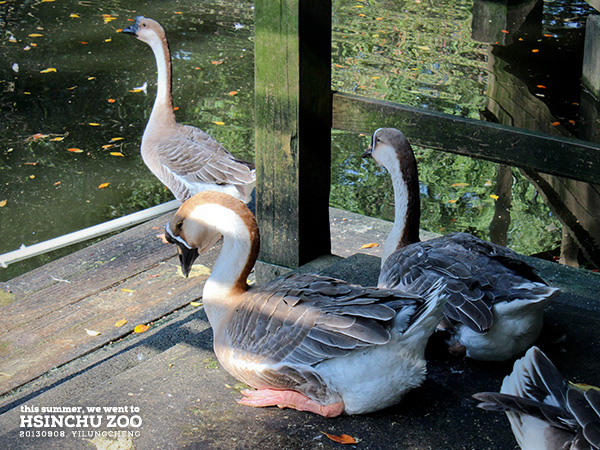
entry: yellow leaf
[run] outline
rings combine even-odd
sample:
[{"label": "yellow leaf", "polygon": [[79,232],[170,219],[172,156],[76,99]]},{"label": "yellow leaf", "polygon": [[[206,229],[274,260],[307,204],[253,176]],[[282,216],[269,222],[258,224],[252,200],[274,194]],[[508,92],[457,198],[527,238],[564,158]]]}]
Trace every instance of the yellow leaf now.
[{"label": "yellow leaf", "polygon": [[330,439],[335,442],[343,444],[356,444],[357,442],[353,437],[346,434],[342,434],[341,436],[338,436],[322,432],[324,434]]},{"label": "yellow leaf", "polygon": [[87,80],[93,80],[97,78],[92,76],[90,77],[88,77]]},{"label": "yellow leaf", "polygon": [[41,70],[40,73],[44,73],[57,72],[57,69],[55,68],[46,68],[48,69]]},{"label": "yellow leaf", "polygon": [[30,175],[29,177],[30,179],[34,179],[35,177],[35,175]]},{"label": "yellow leaf", "polygon": [[116,327],[121,327],[127,323],[127,320],[125,319],[120,319],[122,320],[118,320],[114,325]]},{"label": "yellow leaf", "polygon": [[[124,288],[120,289],[120,290],[127,293],[132,293],[136,291],[131,289],[125,288]],[[107,182],[106,184],[108,184]]]},{"label": "yellow leaf", "polygon": [[123,157],[125,156],[120,152],[110,152],[110,155],[114,156],[118,156]]},{"label": "yellow leaf", "polygon": [[213,123],[216,125],[225,125],[225,123],[220,121],[214,121]]},{"label": "yellow leaf", "polygon": [[459,200],[457,199],[453,199],[451,200],[450,200],[447,202],[452,204],[457,202]]},{"label": "yellow leaf", "polygon": [[44,35],[42,34],[36,33],[32,33],[27,36],[29,37],[41,37]]},{"label": "yellow leaf", "polygon": [[70,152],[77,153],[81,153],[84,151],[78,148],[69,148],[67,150]]},{"label": "yellow leaf", "polygon": [[41,0],[41,2],[53,2],[56,0]]},{"label": "yellow leaf", "polygon": [[100,124],[98,123],[88,123],[88,125],[93,126],[100,126]]},{"label": "yellow leaf", "polygon": [[109,186],[109,183],[102,183],[97,187],[100,189],[101,189],[105,188]]},{"label": "yellow leaf", "polygon": [[450,186],[452,187],[465,187],[469,185],[468,183],[460,182],[459,183],[455,183]]},{"label": "yellow leaf", "polygon": [[49,140],[52,141],[60,141],[64,140],[65,137],[64,136],[62,137],[58,136],[60,137],[55,137]]},{"label": "yellow leaf", "polygon": [[109,140],[114,141],[122,140],[125,138],[121,137],[114,137],[116,138],[112,138]]},{"label": "yellow leaf", "polygon": [[103,41],[105,42],[111,42],[112,40],[112,38],[108,38]]},{"label": "yellow leaf", "polygon": [[108,144],[104,145],[100,148],[105,149],[111,148],[115,146],[114,144]]},{"label": "yellow leaf", "polygon": [[360,249],[364,249],[377,247],[380,245],[377,243],[366,243],[368,244],[363,244],[360,248]]},{"label": "yellow leaf", "polygon": [[85,330],[88,335],[91,336],[97,336],[101,334],[100,332],[92,330],[90,330],[86,328]]},{"label": "yellow leaf", "polygon": [[495,200],[496,200],[500,197],[498,195],[492,194],[491,193],[490,198],[491,198]]},{"label": "yellow leaf", "polygon": [[149,328],[149,326],[142,324],[138,325],[136,325],[134,329],[134,333],[142,333],[148,330]]},{"label": "yellow leaf", "polygon": [[78,18],[81,16],[77,15],[79,14],[73,13],[68,17],[73,18]]},{"label": "yellow leaf", "polygon": [[202,306],[202,303],[201,302],[191,301],[190,304],[191,306],[196,307]]},{"label": "yellow leaf", "polygon": [[6,198],[5,200],[0,201],[0,207],[5,207],[7,203],[7,202]]},{"label": "yellow leaf", "polygon": [[236,91],[230,91],[228,94],[228,95],[233,96],[237,95],[238,92]]}]

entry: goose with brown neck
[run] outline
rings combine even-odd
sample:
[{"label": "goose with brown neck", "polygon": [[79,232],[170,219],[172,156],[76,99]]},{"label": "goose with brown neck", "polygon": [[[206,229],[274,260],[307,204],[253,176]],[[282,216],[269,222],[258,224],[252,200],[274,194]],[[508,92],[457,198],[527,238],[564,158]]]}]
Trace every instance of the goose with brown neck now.
[{"label": "goose with brown neck", "polygon": [[255,175],[254,164],[236,159],[218,142],[206,133],[198,128],[177,123],[173,107],[171,88],[171,57],[165,32],[161,25],[153,19],[138,16],[130,27],[125,28],[122,32],[133,36],[150,46],[155,56],[157,68],[157,92],[151,114],[142,137],[141,152],[144,163],[164,185],[168,187],[177,199],[182,202],[199,192],[206,190],[223,191],[248,203],[255,184]]},{"label": "goose with brown neck", "polygon": [[315,413],[328,417],[346,414],[368,413],[397,403],[409,390],[420,385],[425,377],[424,347],[442,315],[443,296],[439,295],[441,283],[434,284],[423,296],[384,289],[362,287],[324,276],[293,273],[259,287],[249,287],[246,281],[259,253],[259,232],[254,217],[243,203],[223,193],[203,192],[186,201],[167,225],[166,234],[168,242],[177,244],[182,270],[186,276],[198,253],[210,248],[222,235],[222,248],[203,290],[203,304],[214,334],[214,351],[222,366],[232,375],[255,389],[244,391],[241,404],[258,407],[276,405]]},{"label": "goose with brown neck", "polygon": [[486,410],[506,412],[514,435],[521,450],[576,449],[600,449],[600,392],[593,386],[567,383],[556,368],[544,353],[536,347],[532,347],[523,358],[515,362],[512,373],[504,379],[499,393],[491,392],[478,393],[472,396],[481,402],[477,406]]},{"label": "goose with brown neck", "polygon": [[418,292],[441,278],[446,284],[448,299],[444,308],[444,319],[439,326],[451,333],[450,350],[478,360],[507,360],[525,352],[535,341],[540,334],[543,322],[543,309],[550,299],[559,293],[559,289],[548,286],[513,250],[480,239],[467,233],[454,233],[420,243],[418,232],[420,216],[418,174],[416,160],[409,142],[402,132],[393,128],[379,128],[373,135],[371,145],[363,156],[370,157],[387,169],[391,176],[395,195],[395,220],[391,231],[384,244],[382,262],[378,285],[380,287]]}]

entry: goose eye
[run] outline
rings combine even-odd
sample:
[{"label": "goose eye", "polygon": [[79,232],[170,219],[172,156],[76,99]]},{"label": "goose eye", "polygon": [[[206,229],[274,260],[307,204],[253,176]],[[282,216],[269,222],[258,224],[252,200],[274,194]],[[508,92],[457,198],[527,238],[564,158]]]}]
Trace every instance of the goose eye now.
[{"label": "goose eye", "polygon": [[183,225],[183,221],[179,221],[176,225],[176,229],[180,231],[181,230]]},{"label": "goose eye", "polygon": [[382,142],[381,141],[381,140],[378,136],[376,139],[377,144],[378,143]]}]

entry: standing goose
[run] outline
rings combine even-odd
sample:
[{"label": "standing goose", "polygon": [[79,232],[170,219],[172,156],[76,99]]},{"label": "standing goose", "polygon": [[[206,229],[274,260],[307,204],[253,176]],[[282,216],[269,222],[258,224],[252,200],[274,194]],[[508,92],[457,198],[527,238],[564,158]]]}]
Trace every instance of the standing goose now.
[{"label": "standing goose", "polygon": [[434,284],[424,297],[386,289],[366,288],[323,276],[294,273],[260,287],[249,287],[246,281],[259,253],[259,232],[254,217],[243,203],[225,194],[207,191],[196,195],[184,203],[166,227],[167,241],[177,244],[183,273],[187,276],[194,259],[223,236],[222,248],[203,290],[203,304],[214,334],[214,351],[221,365],[233,376],[257,390],[245,390],[239,403],[255,407],[276,406],[312,412],[327,417],[348,414],[368,413],[397,403],[409,390],[420,385],[425,377],[424,349],[442,314],[443,302],[439,294],[441,283]]},{"label": "standing goose", "polygon": [[418,292],[427,288],[441,277],[445,281],[448,297],[444,310],[444,319],[439,327],[451,333],[450,350],[478,360],[507,360],[525,352],[535,341],[540,334],[543,322],[543,309],[550,299],[560,292],[557,288],[550,287],[510,249],[485,241],[466,233],[455,233],[423,242],[419,241],[420,208],[417,164],[411,146],[402,132],[392,128],[379,128],[373,135],[371,145],[363,156],[372,158],[388,170],[392,179],[395,197],[395,220],[391,231],[384,244],[378,287]]},{"label": "standing goose", "polygon": [[198,128],[177,123],[173,109],[171,90],[171,59],[168,44],[164,30],[157,21],[141,16],[137,16],[134,24],[121,32],[133,35],[150,46],[155,56],[158,71],[157,84],[157,93],[150,117],[143,135],[141,145],[141,154],[146,165],[163,184],[168,187],[177,199],[182,202],[199,192],[206,190],[215,190],[225,192],[248,203],[255,184],[255,172],[253,164],[235,159],[224,147],[206,133]]},{"label": "standing goose", "polygon": [[567,384],[551,361],[536,347],[532,347],[523,358],[515,362],[512,373],[504,379],[500,393],[487,392],[475,394],[473,397],[482,402],[476,406],[483,409],[506,412],[514,435],[522,450],[548,450],[552,449],[591,450],[600,448],[600,391],[586,385],[587,390],[582,389],[579,385]]}]

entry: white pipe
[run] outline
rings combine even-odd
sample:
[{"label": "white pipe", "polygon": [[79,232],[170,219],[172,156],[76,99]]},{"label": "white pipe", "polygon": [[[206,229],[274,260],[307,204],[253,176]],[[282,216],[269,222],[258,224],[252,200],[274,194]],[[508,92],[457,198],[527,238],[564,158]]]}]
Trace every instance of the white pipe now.
[{"label": "white pipe", "polygon": [[159,205],[87,228],[26,247],[24,246],[17,250],[0,255],[0,267],[6,268],[9,264],[42,254],[67,246],[103,235],[107,233],[138,224],[149,220],[176,209],[180,206],[180,202],[176,200]]}]

